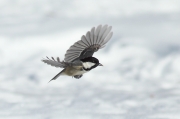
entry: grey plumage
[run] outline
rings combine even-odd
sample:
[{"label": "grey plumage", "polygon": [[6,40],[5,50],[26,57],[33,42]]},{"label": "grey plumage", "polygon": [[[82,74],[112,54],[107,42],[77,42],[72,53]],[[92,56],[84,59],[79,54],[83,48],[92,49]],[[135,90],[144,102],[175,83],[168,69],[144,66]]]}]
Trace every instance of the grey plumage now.
[{"label": "grey plumage", "polygon": [[[86,55],[88,58],[88,56],[92,56],[93,55],[94,51],[99,51],[97,50],[104,46],[109,40],[112,36],[113,32],[110,32],[112,28],[111,26],[105,25],[106,26],[99,25],[96,29],[93,27],[90,32],[89,30],[86,34],[86,36],[84,35],[80,38],[82,39],[72,45],[68,50],[65,55],[65,57],[64,61],[67,62],[72,62],[80,58],[78,58],[84,50],[85,50],[89,51],[86,49],[90,48],[90,50],[93,50],[93,53],[91,52],[86,52],[90,54],[83,54]],[[75,52],[76,54],[76,56],[71,57]],[[79,44],[78,47],[73,47],[78,45],[76,44]],[[91,49],[94,48],[95,50]]]},{"label": "grey plumage", "polygon": [[41,60],[45,63],[49,64],[49,65],[57,67],[66,68],[67,65],[68,64],[63,61],[61,62],[58,56],[57,61],[52,57],[52,61],[48,56],[47,59],[45,59]]},{"label": "grey plumage", "polygon": [[83,71],[83,66],[81,60],[87,58],[92,57],[94,53],[95,52],[104,47],[105,47],[105,45],[111,38],[113,34],[113,32],[111,32],[112,27],[107,25],[101,26],[103,25],[100,25],[96,28],[94,27],[84,35],[80,38],[82,39],[76,42],[66,51],[64,60],[62,61],[61,62],[58,56],[57,59],[51,57],[51,60],[48,56],[47,59],[43,59],[42,61],[52,66],[57,67],[64,68],[61,72],[56,75],[52,80],[54,80],[59,76],[63,74],[71,76],[75,76],[73,77],[78,78],[82,77],[82,74],[86,72]]},{"label": "grey plumage", "polygon": [[60,72],[49,81],[50,83],[52,80],[56,80],[61,74],[64,70],[63,70]]}]

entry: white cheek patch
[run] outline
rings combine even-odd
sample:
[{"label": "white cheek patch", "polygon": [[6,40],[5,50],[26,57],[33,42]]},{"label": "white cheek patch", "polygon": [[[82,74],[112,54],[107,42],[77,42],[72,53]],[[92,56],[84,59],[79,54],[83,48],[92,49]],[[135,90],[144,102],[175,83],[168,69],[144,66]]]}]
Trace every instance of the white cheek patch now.
[{"label": "white cheek patch", "polygon": [[83,63],[84,68],[87,69],[88,69],[95,65],[95,63],[90,62],[87,62]]}]

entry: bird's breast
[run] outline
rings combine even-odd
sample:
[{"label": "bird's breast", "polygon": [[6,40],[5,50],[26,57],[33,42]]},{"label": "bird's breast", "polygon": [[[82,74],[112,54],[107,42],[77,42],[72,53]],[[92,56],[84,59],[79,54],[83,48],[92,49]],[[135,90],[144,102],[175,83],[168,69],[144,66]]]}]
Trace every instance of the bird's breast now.
[{"label": "bird's breast", "polygon": [[82,68],[77,67],[79,68],[75,67],[68,67],[65,69],[65,73],[70,76],[81,75],[87,72],[89,72],[85,70],[81,67]]}]

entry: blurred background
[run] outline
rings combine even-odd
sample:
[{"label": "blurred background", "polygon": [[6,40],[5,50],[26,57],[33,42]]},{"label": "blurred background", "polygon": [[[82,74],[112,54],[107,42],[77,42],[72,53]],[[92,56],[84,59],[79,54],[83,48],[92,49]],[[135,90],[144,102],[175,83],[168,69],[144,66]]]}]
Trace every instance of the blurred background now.
[{"label": "blurred background", "polygon": [[[180,119],[180,37],[180,1],[176,0],[86,0],[73,0],[69,1],[61,0],[0,0],[0,96],[0,119],[96,119],[169,119]],[[81,79],[77,80],[70,77],[60,77],[56,80],[48,83],[49,80],[62,70],[45,64],[40,60],[47,56],[60,57],[62,60],[67,49],[83,35],[93,27],[99,26],[99,24],[112,26],[114,34],[112,38],[105,48],[98,51],[95,55],[105,67],[99,67],[84,75]]]}]

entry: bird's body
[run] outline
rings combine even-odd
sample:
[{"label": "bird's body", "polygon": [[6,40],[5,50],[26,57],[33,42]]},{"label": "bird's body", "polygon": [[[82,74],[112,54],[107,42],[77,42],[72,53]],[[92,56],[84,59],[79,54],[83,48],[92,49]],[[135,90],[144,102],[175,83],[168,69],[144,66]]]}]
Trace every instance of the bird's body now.
[{"label": "bird's body", "polygon": [[87,34],[82,36],[81,40],[80,40],[72,45],[66,52],[64,61],[60,61],[60,60],[58,57],[56,61],[52,56],[52,59],[49,58],[47,59],[42,60],[43,62],[48,64],[52,66],[64,68],[60,73],[59,73],[52,79],[49,81],[57,79],[60,75],[74,76],[73,77],[78,79],[82,77],[83,74],[90,71],[98,66],[102,66],[102,65],[97,58],[91,56],[101,48],[103,48],[108,41],[109,41],[112,36],[112,32],[110,32],[112,27],[110,26],[109,28],[107,25],[103,26],[99,25],[95,30],[95,27],[92,28],[91,31],[88,31]]},{"label": "bird's body", "polygon": [[70,66],[66,68],[65,68],[63,73],[66,75],[71,76],[82,75],[87,72],[89,72],[85,70],[84,71],[83,66]]}]

